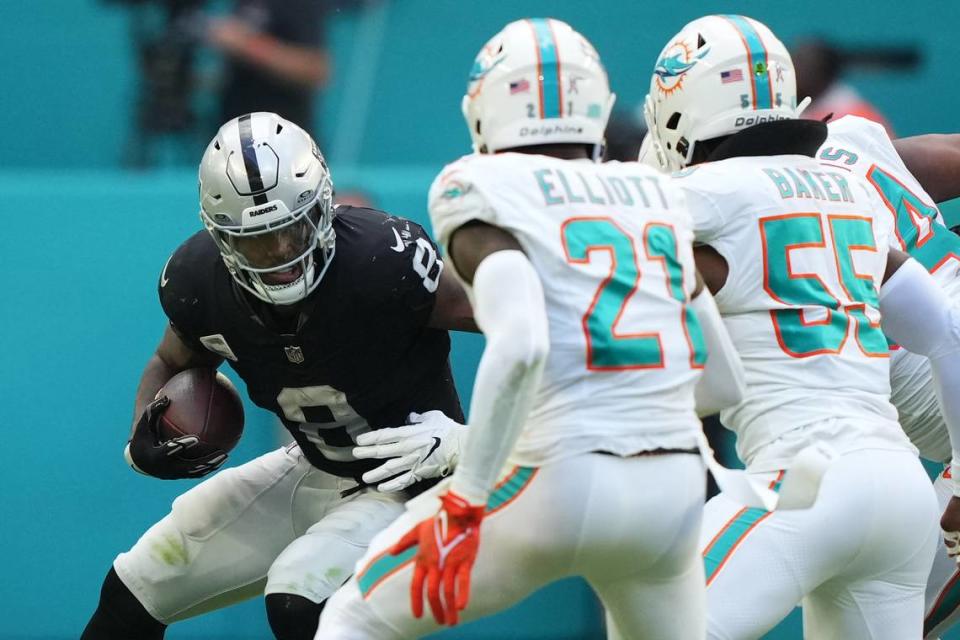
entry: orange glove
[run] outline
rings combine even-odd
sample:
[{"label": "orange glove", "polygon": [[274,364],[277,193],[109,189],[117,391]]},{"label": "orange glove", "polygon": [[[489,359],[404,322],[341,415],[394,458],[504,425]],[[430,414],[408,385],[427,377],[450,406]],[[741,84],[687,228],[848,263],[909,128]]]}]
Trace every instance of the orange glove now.
[{"label": "orange glove", "polygon": [[[458,612],[466,607],[469,599],[470,573],[478,551],[480,527],[484,514],[484,506],[472,505],[459,495],[449,492],[441,496],[441,508],[436,515],[423,521],[410,531],[390,550],[395,555],[419,544],[411,587],[411,603],[414,616],[419,619],[423,613],[423,588],[425,578],[427,583],[427,598],[437,624],[457,625]],[[443,601],[440,594],[441,582],[443,586]]]}]

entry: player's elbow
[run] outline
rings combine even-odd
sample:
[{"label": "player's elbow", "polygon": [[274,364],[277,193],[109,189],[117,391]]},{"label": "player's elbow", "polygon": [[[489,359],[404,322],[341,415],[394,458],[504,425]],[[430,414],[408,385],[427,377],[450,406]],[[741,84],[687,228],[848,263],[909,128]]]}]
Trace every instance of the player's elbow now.
[{"label": "player's elbow", "polygon": [[739,404],[745,396],[746,386],[742,373],[732,369],[723,378],[701,379],[695,390],[695,402],[697,415],[701,417],[715,414],[722,410]]},{"label": "player's elbow", "polygon": [[931,360],[956,357],[960,352],[960,307],[948,298],[936,282],[917,261],[911,259],[904,262],[883,284],[880,291],[880,307],[882,328],[886,335],[908,350]]},{"label": "player's elbow", "polygon": [[545,331],[534,330],[529,332],[525,339],[524,356],[522,360],[525,367],[540,369],[544,366],[549,355],[550,346],[548,337]]},{"label": "player's elbow", "polygon": [[745,396],[746,390],[746,385],[742,376],[738,376],[734,373],[724,384],[715,386],[714,390],[716,407],[713,412],[732,407],[741,403]]},{"label": "player's elbow", "polygon": [[304,55],[296,79],[297,80],[308,87],[320,89],[329,83],[331,72],[328,55],[322,51],[311,51]]},{"label": "player's elbow", "polygon": [[487,334],[488,348],[498,355],[498,359],[509,369],[522,371],[542,369],[548,357],[550,348],[547,332],[533,323],[518,318],[518,321],[503,325],[503,330],[494,335]]}]

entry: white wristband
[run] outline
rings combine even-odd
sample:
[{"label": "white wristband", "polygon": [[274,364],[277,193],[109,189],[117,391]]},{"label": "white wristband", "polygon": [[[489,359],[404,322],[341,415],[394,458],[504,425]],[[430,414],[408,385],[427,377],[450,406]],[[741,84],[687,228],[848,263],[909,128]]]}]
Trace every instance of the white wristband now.
[{"label": "white wristband", "polygon": [[129,440],[124,449],[123,455],[125,460],[132,469],[138,473],[144,475],[148,475],[137,466],[134,462],[131,455],[130,450],[130,445]]},{"label": "white wristband", "polygon": [[950,463],[949,471],[950,475],[950,485],[953,497],[960,497],[960,477],[958,477],[958,473],[960,473],[960,465],[955,455]]}]

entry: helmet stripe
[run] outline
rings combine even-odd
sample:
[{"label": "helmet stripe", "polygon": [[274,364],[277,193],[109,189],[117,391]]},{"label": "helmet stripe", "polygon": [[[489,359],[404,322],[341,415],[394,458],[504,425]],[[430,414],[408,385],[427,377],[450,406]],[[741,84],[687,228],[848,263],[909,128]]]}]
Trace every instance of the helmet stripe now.
[{"label": "helmet stripe", "polygon": [[255,205],[265,204],[268,200],[265,193],[260,169],[253,142],[251,119],[251,114],[245,114],[238,119],[241,150],[250,190],[253,195],[253,200]]},{"label": "helmet stripe", "polygon": [[563,96],[561,74],[561,65],[559,57],[559,48],[557,42],[556,36],[551,20],[545,20],[548,27],[553,47],[556,71],[557,103],[558,117],[563,117]]},{"label": "helmet stripe", "polygon": [[766,49],[758,32],[755,28],[745,17],[737,15],[722,16],[729,21],[737,31],[747,51],[748,63],[748,73],[750,77],[753,91],[753,109],[773,109],[773,96],[769,73],[769,63]]},{"label": "helmet stripe", "polygon": [[540,118],[556,118],[562,115],[560,72],[560,63],[554,33],[548,20],[537,18],[528,21],[532,28],[537,47],[539,92],[540,92]]}]

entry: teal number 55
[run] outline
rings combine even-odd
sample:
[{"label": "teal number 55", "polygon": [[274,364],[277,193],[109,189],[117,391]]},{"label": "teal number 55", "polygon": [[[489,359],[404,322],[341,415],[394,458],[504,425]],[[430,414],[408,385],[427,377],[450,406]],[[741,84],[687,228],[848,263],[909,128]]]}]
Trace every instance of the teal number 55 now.
[{"label": "teal number 55", "polygon": [[[871,219],[849,215],[826,215],[832,241],[828,246],[823,220],[818,213],[796,213],[760,218],[759,228],[763,254],[764,290],[774,299],[792,308],[770,310],[770,315],[779,346],[789,356],[798,358],[840,353],[848,337],[851,321],[856,325],[856,341],[862,353],[870,357],[888,357],[888,345],[877,321],[870,320],[866,312],[867,307],[879,309],[877,285],[871,276],[857,272],[851,252],[856,251],[877,252]],[[814,272],[800,273],[792,269],[791,252],[805,249],[823,249]],[[807,320],[804,315],[819,310],[823,316],[820,320]],[[838,284],[832,291],[830,282]]]},{"label": "teal number 55", "polygon": [[[611,218],[570,218],[561,226],[561,235],[568,262],[576,264],[590,263],[593,252],[607,252],[610,257],[610,272],[597,289],[591,304],[583,316],[582,324],[587,346],[587,367],[592,370],[617,370],[659,368],[664,367],[664,352],[661,331],[634,333],[620,333],[617,327],[627,305],[638,289],[642,275],[634,238]],[[706,348],[701,329],[693,312],[687,306],[687,298],[683,286],[683,268],[679,259],[677,238],[672,227],[667,224],[652,222],[644,227],[643,246],[647,261],[659,264],[664,274],[667,290],[680,304],[677,330],[683,330],[690,352],[689,366],[700,369],[706,361]]]}]

